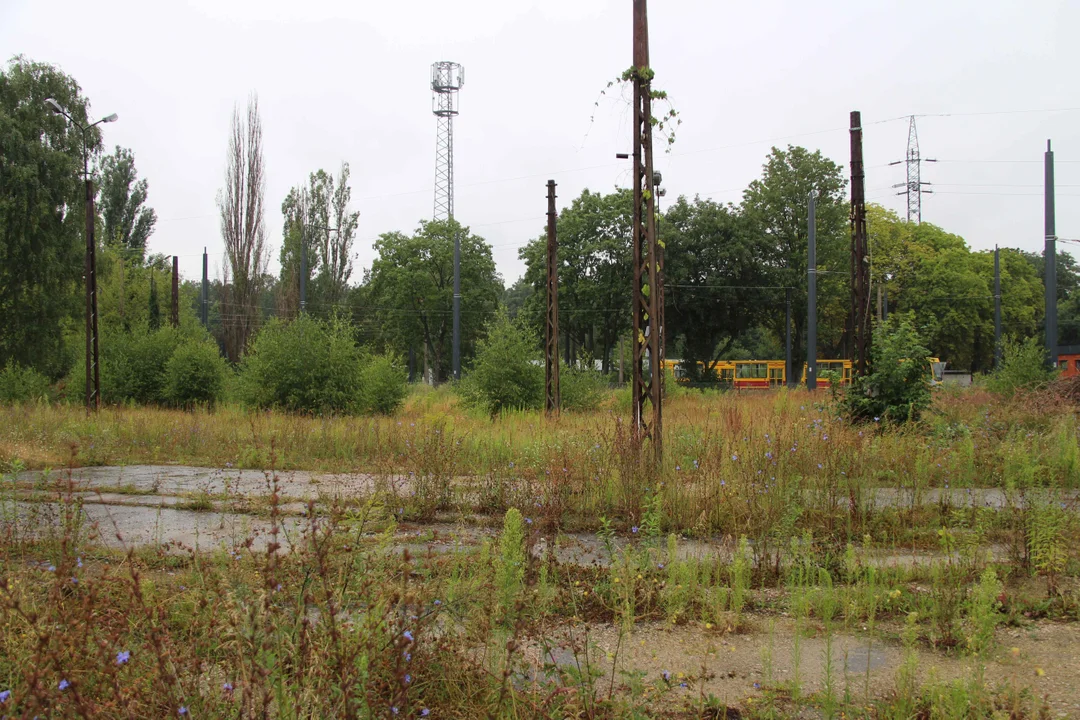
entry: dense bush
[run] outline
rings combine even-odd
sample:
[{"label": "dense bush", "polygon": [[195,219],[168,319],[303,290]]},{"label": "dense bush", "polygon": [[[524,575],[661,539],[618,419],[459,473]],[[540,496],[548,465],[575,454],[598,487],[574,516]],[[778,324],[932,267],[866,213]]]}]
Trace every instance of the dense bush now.
[{"label": "dense bush", "polygon": [[482,408],[493,415],[507,409],[532,409],[540,407],[543,401],[544,383],[544,372],[535,340],[524,324],[510,320],[505,311],[501,310],[487,327],[487,336],[479,342],[473,367],[460,385],[462,396],[471,405]]},{"label": "dense bush", "polygon": [[291,321],[272,320],[255,337],[242,364],[241,397],[246,403],[258,407],[310,413],[345,413],[357,411],[362,407],[363,354],[353,338],[349,326],[338,320],[325,321],[303,315]]},{"label": "dense bush", "polygon": [[1045,349],[1036,337],[1020,342],[1006,342],[1004,349],[1002,366],[990,375],[987,381],[987,388],[993,392],[1011,397],[1015,392],[1034,390],[1044,386],[1053,379],[1055,371],[1049,368],[1046,359]]},{"label": "dense bush", "polygon": [[562,364],[559,380],[561,408],[565,410],[582,411],[590,411],[596,409],[607,393],[608,389],[607,380],[603,374],[594,370],[580,369],[572,369]]},{"label": "dense bush", "polygon": [[[164,327],[154,331],[126,332],[104,335],[100,346],[102,398],[106,403],[118,403],[159,404],[165,402],[165,369],[172,355],[185,339],[180,331],[171,327]],[[79,376],[80,368],[76,367],[72,376]]]},{"label": "dense bush", "polygon": [[50,399],[51,393],[50,383],[46,377],[32,368],[26,367],[14,362],[10,362],[0,370],[0,403],[6,404]]},{"label": "dense bush", "polygon": [[908,318],[894,315],[888,322],[876,326],[874,330],[870,373],[856,377],[841,399],[841,406],[848,417],[857,420],[900,422],[916,419],[931,403],[929,353]]},{"label": "dense bush", "polygon": [[401,406],[408,394],[407,374],[399,362],[387,355],[372,355],[366,359],[361,372],[361,405],[365,412],[388,415],[392,414]]},{"label": "dense bush", "polygon": [[163,395],[165,400],[171,404],[181,407],[189,407],[199,404],[213,405],[223,397],[226,377],[229,370],[215,342],[207,335],[201,339],[185,342],[176,349],[165,368]]}]

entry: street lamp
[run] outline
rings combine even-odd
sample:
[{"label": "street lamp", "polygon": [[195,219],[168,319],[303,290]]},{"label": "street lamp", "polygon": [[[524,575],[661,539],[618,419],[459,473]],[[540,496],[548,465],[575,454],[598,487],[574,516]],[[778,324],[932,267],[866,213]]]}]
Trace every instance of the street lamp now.
[{"label": "street lamp", "polygon": [[88,169],[88,156],[89,152],[88,137],[89,130],[99,124],[115,122],[118,118],[115,112],[87,126],[82,125],[53,98],[47,98],[44,103],[55,113],[62,115],[81,132],[83,144],[86,223],[86,243],[85,266],[86,290],[86,400],[87,412],[100,409],[100,381],[96,279],[96,246],[94,236],[95,217],[93,184]]}]

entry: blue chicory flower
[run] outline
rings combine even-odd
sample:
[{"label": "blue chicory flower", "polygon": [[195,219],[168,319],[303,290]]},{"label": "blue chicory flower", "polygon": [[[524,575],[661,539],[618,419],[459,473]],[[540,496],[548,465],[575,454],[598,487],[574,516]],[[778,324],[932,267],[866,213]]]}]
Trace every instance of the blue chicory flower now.
[{"label": "blue chicory flower", "polygon": [[411,642],[415,640],[410,630],[406,630],[402,633],[404,637]]},{"label": "blue chicory flower", "polygon": [[0,704],[6,703],[9,698],[10,698],[11,694],[11,690],[7,690],[3,691],[0,691]]},{"label": "blue chicory flower", "polygon": [[125,650],[125,651],[118,652],[116,659],[116,664],[121,665],[126,664],[130,659],[130,651]]},{"label": "blue chicory flower", "polygon": [[58,686],[59,691],[63,691],[70,687],[70,683],[66,679],[62,679]]}]

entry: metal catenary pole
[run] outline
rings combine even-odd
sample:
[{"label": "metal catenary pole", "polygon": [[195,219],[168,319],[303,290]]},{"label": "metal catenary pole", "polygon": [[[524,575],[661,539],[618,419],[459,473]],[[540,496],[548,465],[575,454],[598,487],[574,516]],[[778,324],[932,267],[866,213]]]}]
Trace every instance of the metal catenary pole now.
[{"label": "metal catenary pole", "polygon": [[171,293],[170,322],[173,327],[179,327],[179,269],[179,257],[174,255],[172,266]]},{"label": "metal catenary pole", "polygon": [[557,414],[560,410],[559,365],[558,346],[558,282],[556,197],[555,192],[556,184],[554,180],[548,180],[547,185],[547,282],[546,301],[547,305],[545,343],[545,383],[546,413]]},{"label": "metal catenary pole", "polygon": [[792,352],[792,307],[791,288],[785,288],[785,378],[787,387],[794,387],[796,382],[793,377],[794,374]]},{"label": "metal catenary pole", "polygon": [[851,182],[852,194],[850,219],[852,244],[852,357],[854,374],[863,375],[868,371],[869,355],[871,344],[870,301],[870,286],[865,205],[865,177],[863,161],[861,116],[859,111],[852,111],[850,117],[851,161]]},{"label": "metal catenary pole", "polygon": [[1047,147],[1044,157],[1044,232],[1045,239],[1044,256],[1045,313],[1045,341],[1047,360],[1051,367],[1056,366],[1057,356],[1057,326],[1056,251],[1055,204],[1054,175],[1054,158],[1051,146],[1051,141],[1047,139]]},{"label": "metal catenary pole", "polygon": [[452,372],[455,380],[461,380],[461,296],[460,273],[461,243],[460,231],[455,225],[451,215],[450,222],[451,230],[454,234],[453,283],[453,304],[452,308],[453,316],[452,345]]},{"label": "metal catenary pole", "polygon": [[808,225],[808,266],[807,270],[808,296],[806,382],[808,391],[814,391],[817,387],[817,314],[816,279],[816,225],[815,208],[816,200],[815,191],[811,191],[809,198]]},{"label": "metal catenary pole", "polygon": [[[652,184],[653,166],[651,111],[651,70],[649,66],[648,30],[646,0],[634,0],[633,9],[634,164],[633,219],[632,366],[633,422],[637,442],[650,438],[656,461],[662,459],[662,418],[660,368],[660,331],[658,323],[662,298],[659,288],[659,259],[656,239],[655,194]],[[646,382],[643,370],[646,353],[652,362],[654,371]],[[647,404],[651,406],[651,421],[645,418]]]},{"label": "metal catenary pole", "polygon": [[999,248],[995,245],[994,256],[994,365],[995,369],[1000,369],[1002,361],[1002,335],[1001,294],[1000,261],[1000,253]]},{"label": "metal catenary pole", "polygon": [[205,246],[204,248],[202,270],[201,298],[200,309],[200,315],[203,326],[208,328],[208,256]]}]

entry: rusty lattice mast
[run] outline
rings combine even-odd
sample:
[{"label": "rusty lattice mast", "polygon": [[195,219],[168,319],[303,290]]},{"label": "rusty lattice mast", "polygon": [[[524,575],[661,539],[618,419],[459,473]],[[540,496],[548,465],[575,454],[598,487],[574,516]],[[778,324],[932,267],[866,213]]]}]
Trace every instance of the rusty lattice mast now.
[{"label": "rusty lattice mast", "polygon": [[[634,125],[633,254],[632,321],[633,346],[632,373],[633,419],[635,436],[639,442],[649,437],[657,462],[662,458],[662,380],[660,319],[663,315],[659,250],[656,236],[655,191],[653,184],[653,165],[651,91],[652,71],[650,67],[646,0],[633,0],[633,63]],[[650,363],[650,371],[647,378],[643,368],[647,355]]]}]

